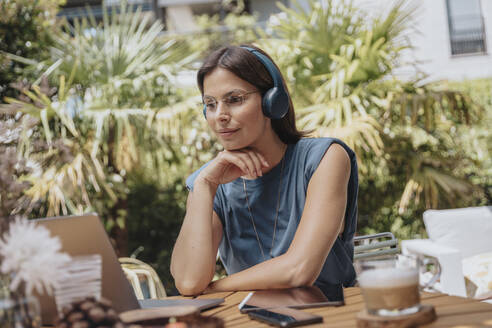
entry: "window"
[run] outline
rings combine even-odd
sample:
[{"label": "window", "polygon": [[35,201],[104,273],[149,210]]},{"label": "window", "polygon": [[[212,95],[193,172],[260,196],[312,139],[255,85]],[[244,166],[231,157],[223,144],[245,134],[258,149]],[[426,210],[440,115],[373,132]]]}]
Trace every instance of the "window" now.
[{"label": "window", "polygon": [[449,30],[450,35],[451,51],[452,55],[484,53],[486,52],[486,41],[484,23],[481,10],[480,0],[446,0],[447,6]]}]

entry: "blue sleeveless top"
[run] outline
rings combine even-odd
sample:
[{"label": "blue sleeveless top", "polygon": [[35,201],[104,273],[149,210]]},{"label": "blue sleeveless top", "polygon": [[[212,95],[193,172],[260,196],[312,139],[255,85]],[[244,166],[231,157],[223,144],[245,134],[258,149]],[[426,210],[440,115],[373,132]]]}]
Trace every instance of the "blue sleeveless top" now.
[{"label": "blue sleeveless top", "polygon": [[[347,202],[345,214],[345,226],[342,235],[337,237],[317,279],[316,283],[341,284],[347,287],[354,285],[356,276],[353,264],[353,238],[356,228],[358,181],[356,157],[353,151],[340,140],[332,138],[303,138],[295,144],[289,144],[284,155],[284,168],[280,178],[282,161],[263,176],[253,180],[245,180],[248,200],[256,228],[265,256],[269,260],[278,197],[280,188],[279,210],[274,245],[272,252],[274,258],[286,252],[293,239],[301,218],[305,203],[308,183],[330,145],[334,143],[340,144],[347,152],[350,158],[351,170],[347,193]],[[242,179],[238,178],[230,183],[219,185],[214,200],[213,208],[222,222],[223,235],[219,248],[220,257],[228,274],[236,273],[264,261],[251,220],[248,208]],[[207,163],[187,178],[186,183],[189,190],[193,189],[194,180]]]}]

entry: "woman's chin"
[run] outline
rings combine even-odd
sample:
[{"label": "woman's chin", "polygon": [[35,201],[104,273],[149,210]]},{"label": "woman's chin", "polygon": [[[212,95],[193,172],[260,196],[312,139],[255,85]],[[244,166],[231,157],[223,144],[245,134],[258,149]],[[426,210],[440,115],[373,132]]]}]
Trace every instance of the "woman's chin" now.
[{"label": "woman's chin", "polygon": [[236,146],[234,147],[224,146],[224,150],[230,151],[234,151],[239,150],[244,148],[246,147],[242,147]]},{"label": "woman's chin", "polygon": [[222,141],[221,143],[224,149],[230,151],[239,150],[247,147],[249,145],[246,143],[241,143],[229,141]]}]

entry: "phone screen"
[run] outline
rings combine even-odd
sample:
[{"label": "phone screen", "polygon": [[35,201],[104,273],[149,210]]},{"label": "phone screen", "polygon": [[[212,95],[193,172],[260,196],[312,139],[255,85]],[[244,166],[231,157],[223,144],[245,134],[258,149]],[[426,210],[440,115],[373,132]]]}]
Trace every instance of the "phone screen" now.
[{"label": "phone screen", "polygon": [[257,309],[259,310],[252,311],[249,313],[250,317],[254,317],[259,319],[263,319],[268,322],[270,323],[274,323],[279,326],[282,327],[288,327],[288,325],[294,322],[296,322],[296,319],[292,316],[287,315],[278,313],[263,309]]},{"label": "phone screen", "polygon": [[303,312],[299,310],[283,308],[273,310],[259,309],[248,312],[249,317],[253,319],[268,323],[280,327],[291,327],[314,323],[321,322],[323,321],[322,317],[308,313]]}]

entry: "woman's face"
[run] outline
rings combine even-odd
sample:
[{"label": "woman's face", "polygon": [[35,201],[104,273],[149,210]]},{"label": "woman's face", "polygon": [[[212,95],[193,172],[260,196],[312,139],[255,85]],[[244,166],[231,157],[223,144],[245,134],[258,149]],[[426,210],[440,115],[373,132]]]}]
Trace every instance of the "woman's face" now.
[{"label": "woman's face", "polygon": [[204,80],[203,89],[204,93],[203,98],[204,102],[207,106],[206,118],[208,123],[220,142],[226,150],[235,150],[247,147],[253,147],[260,142],[265,133],[266,129],[271,128],[270,119],[263,115],[261,107],[261,94],[257,88],[248,82],[241,79],[228,70],[221,68],[217,68],[205,76]]}]

